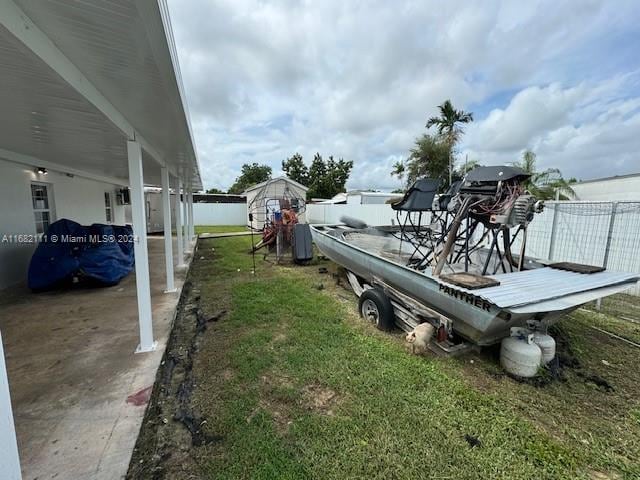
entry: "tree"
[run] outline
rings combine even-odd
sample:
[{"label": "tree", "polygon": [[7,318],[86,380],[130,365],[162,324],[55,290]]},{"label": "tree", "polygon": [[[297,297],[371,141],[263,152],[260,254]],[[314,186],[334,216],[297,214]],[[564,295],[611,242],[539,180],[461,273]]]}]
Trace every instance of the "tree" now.
[{"label": "tree", "polygon": [[447,172],[449,167],[450,153],[450,145],[446,138],[442,135],[423,134],[415,140],[414,146],[410,151],[410,155],[404,162],[400,161],[395,164],[392,174],[402,180],[406,177],[406,182],[407,188],[419,178],[425,176],[442,180],[440,189],[444,190],[448,187],[447,178]]},{"label": "tree", "polygon": [[302,155],[296,152],[293,156],[282,161],[282,168],[287,177],[303,185],[307,186],[309,182],[309,170],[304,163]]},{"label": "tree", "polygon": [[345,190],[345,186],[353,166],[353,161],[346,161],[343,159],[335,160],[333,156],[329,156],[325,162],[320,154],[316,153],[309,169],[309,173],[308,184],[309,190],[307,194],[308,198],[330,198]]},{"label": "tree", "polygon": [[460,124],[465,124],[473,121],[473,113],[455,109],[450,100],[446,99],[444,103],[438,106],[440,112],[439,116],[430,117],[425,126],[428,129],[435,125],[439,134],[444,135],[449,146],[449,184],[452,184],[453,168],[453,152],[455,145],[464,131]]},{"label": "tree", "polygon": [[330,198],[341,192],[343,192],[353,166],[353,162],[342,159],[336,160],[331,156],[325,161],[319,153],[316,153],[309,167],[305,165],[302,155],[297,153],[282,162],[282,169],[288,175],[286,176],[310,188],[307,194],[307,198]]},{"label": "tree", "polygon": [[224,194],[225,192],[219,189],[214,187],[214,188],[207,189],[206,192],[208,194]]},{"label": "tree", "polygon": [[243,164],[241,171],[241,175],[237,177],[233,185],[229,189],[229,194],[237,194],[241,193],[253,185],[263,182],[271,178],[272,170],[270,166],[266,165],[261,165],[257,163],[251,164]]},{"label": "tree", "polygon": [[575,193],[570,185],[574,179],[568,181],[563,178],[559,169],[555,168],[551,168],[541,171],[537,171],[536,166],[537,155],[530,150],[524,150],[521,162],[515,162],[514,165],[522,169],[532,176],[523,184],[527,190],[538,199],[547,200],[555,199],[557,194],[563,200],[575,198]]}]

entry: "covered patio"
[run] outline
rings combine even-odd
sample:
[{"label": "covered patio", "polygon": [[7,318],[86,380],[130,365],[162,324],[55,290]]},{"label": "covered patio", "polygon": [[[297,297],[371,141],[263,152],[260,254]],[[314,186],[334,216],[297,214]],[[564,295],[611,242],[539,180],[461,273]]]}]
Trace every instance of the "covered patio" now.
[{"label": "covered patio", "polygon": [[[195,240],[192,209],[193,193],[202,187],[166,2],[135,2],[125,1],[41,2],[37,0],[7,0],[0,3],[0,104],[0,234],[9,239],[0,244],[0,465],[3,478],[119,478],[125,475],[151,386],[164,349]],[[124,208],[131,208],[135,271],[114,287],[31,293],[25,288],[29,259],[51,223],[63,218],[87,225],[125,223]],[[164,237],[147,237],[145,186],[161,187]],[[170,193],[176,194],[177,206],[172,210]]]},{"label": "covered patio", "polygon": [[[154,352],[138,355],[132,354],[139,341],[135,279],[133,274],[114,287],[34,294],[23,288],[6,289],[0,303],[0,314],[18,443],[24,478],[118,479],[125,475],[138,433],[155,374],[162,357],[179,298],[179,293],[165,294],[163,237],[148,237],[152,312],[154,320],[154,334],[159,346]],[[186,271],[182,268],[176,276],[176,288],[181,289]]]}]

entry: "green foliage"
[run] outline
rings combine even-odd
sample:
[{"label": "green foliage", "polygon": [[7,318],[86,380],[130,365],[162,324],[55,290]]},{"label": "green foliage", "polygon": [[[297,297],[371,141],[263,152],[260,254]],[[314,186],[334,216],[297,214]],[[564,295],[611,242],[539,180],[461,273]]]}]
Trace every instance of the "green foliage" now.
[{"label": "green foliage", "polygon": [[463,176],[470,168],[454,169],[454,156],[455,146],[463,131],[461,124],[473,122],[473,113],[455,109],[450,100],[445,100],[438,108],[440,112],[439,116],[430,117],[426,124],[426,128],[436,127],[437,132],[435,135],[423,134],[415,140],[414,146],[410,151],[407,161],[394,163],[393,175],[401,179],[406,178],[407,186],[411,185],[417,178],[424,176],[441,179],[441,190],[446,190],[450,184]]},{"label": "green foliage", "polygon": [[211,189],[207,189],[206,192],[208,194],[225,194],[226,192],[217,188],[209,188]]},{"label": "green foliage", "polygon": [[261,165],[257,163],[245,164],[242,166],[241,175],[237,177],[233,185],[229,189],[229,194],[240,194],[248,188],[254,185],[265,181],[271,178],[272,170],[270,166],[266,165]]},{"label": "green foliage", "polygon": [[304,163],[302,155],[296,152],[293,156],[282,161],[282,168],[287,177],[303,185],[308,186],[309,180],[309,170]]},{"label": "green foliage", "polygon": [[473,121],[473,113],[455,109],[450,100],[447,100],[438,107],[440,114],[439,116],[430,117],[425,125],[427,129],[436,126],[439,134],[446,135],[452,147],[459,138],[459,136],[463,131],[462,127],[458,124],[469,123]]},{"label": "green foliage", "polygon": [[326,160],[317,152],[309,168],[304,163],[303,156],[297,153],[282,162],[282,168],[288,177],[310,188],[307,194],[307,198],[330,198],[345,190],[345,186],[353,166],[353,162],[342,159],[336,160],[331,156]]},{"label": "green foliage", "polygon": [[353,161],[346,161],[343,159],[336,160],[330,155],[325,162],[319,153],[316,154],[309,170],[309,187],[308,198],[330,198],[341,192],[345,191],[345,186],[353,166]]},{"label": "green foliage", "polygon": [[558,168],[551,168],[541,171],[537,171],[536,166],[536,154],[530,150],[523,151],[522,161],[513,163],[514,165],[521,168],[531,175],[525,184],[525,188],[533,195],[539,199],[546,200],[551,200],[556,198],[556,192],[561,200],[565,200],[575,198],[575,193],[569,184],[576,182],[575,179],[565,180]]},{"label": "green foliage", "polygon": [[441,186],[444,190],[448,185],[448,173],[450,154],[451,150],[450,145],[443,135],[438,135],[422,134],[420,137],[416,138],[414,146],[410,151],[410,154],[406,161],[395,163],[392,174],[401,179],[406,178],[406,185],[409,186],[415,182],[418,178],[426,176],[426,177],[442,179]]}]

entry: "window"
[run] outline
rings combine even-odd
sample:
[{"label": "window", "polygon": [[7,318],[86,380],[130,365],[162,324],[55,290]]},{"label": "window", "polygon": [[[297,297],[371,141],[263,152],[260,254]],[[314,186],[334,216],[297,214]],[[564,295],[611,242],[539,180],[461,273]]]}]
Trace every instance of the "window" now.
[{"label": "window", "polygon": [[104,195],[105,208],[106,216],[106,222],[108,223],[112,223],[113,221],[112,205],[111,200],[111,195],[109,192],[105,192]]},{"label": "window", "polygon": [[35,219],[36,232],[39,234],[44,234],[52,221],[52,214],[51,203],[49,193],[49,185],[37,183],[32,183],[31,188],[32,200]]}]

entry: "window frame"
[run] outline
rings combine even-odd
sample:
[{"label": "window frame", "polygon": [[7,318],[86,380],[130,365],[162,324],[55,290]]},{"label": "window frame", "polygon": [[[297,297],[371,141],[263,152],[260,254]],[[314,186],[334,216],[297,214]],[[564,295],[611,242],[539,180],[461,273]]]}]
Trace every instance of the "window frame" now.
[{"label": "window frame", "polygon": [[104,193],[104,201],[105,215],[106,223],[110,224],[114,224],[114,216],[113,201],[111,193],[112,192],[106,191]]},{"label": "window frame", "polygon": [[[43,182],[33,181],[30,184],[30,191],[35,230],[37,235],[44,235],[51,224],[55,222],[55,208],[53,196],[53,188],[52,184]],[[41,187],[45,189],[47,204],[47,208],[37,208],[35,204],[36,198],[34,195],[34,187]],[[44,213],[48,213],[48,219],[46,223],[46,228],[44,227],[45,221],[38,217],[38,215]],[[41,227],[42,231],[39,231],[39,224]]]}]

